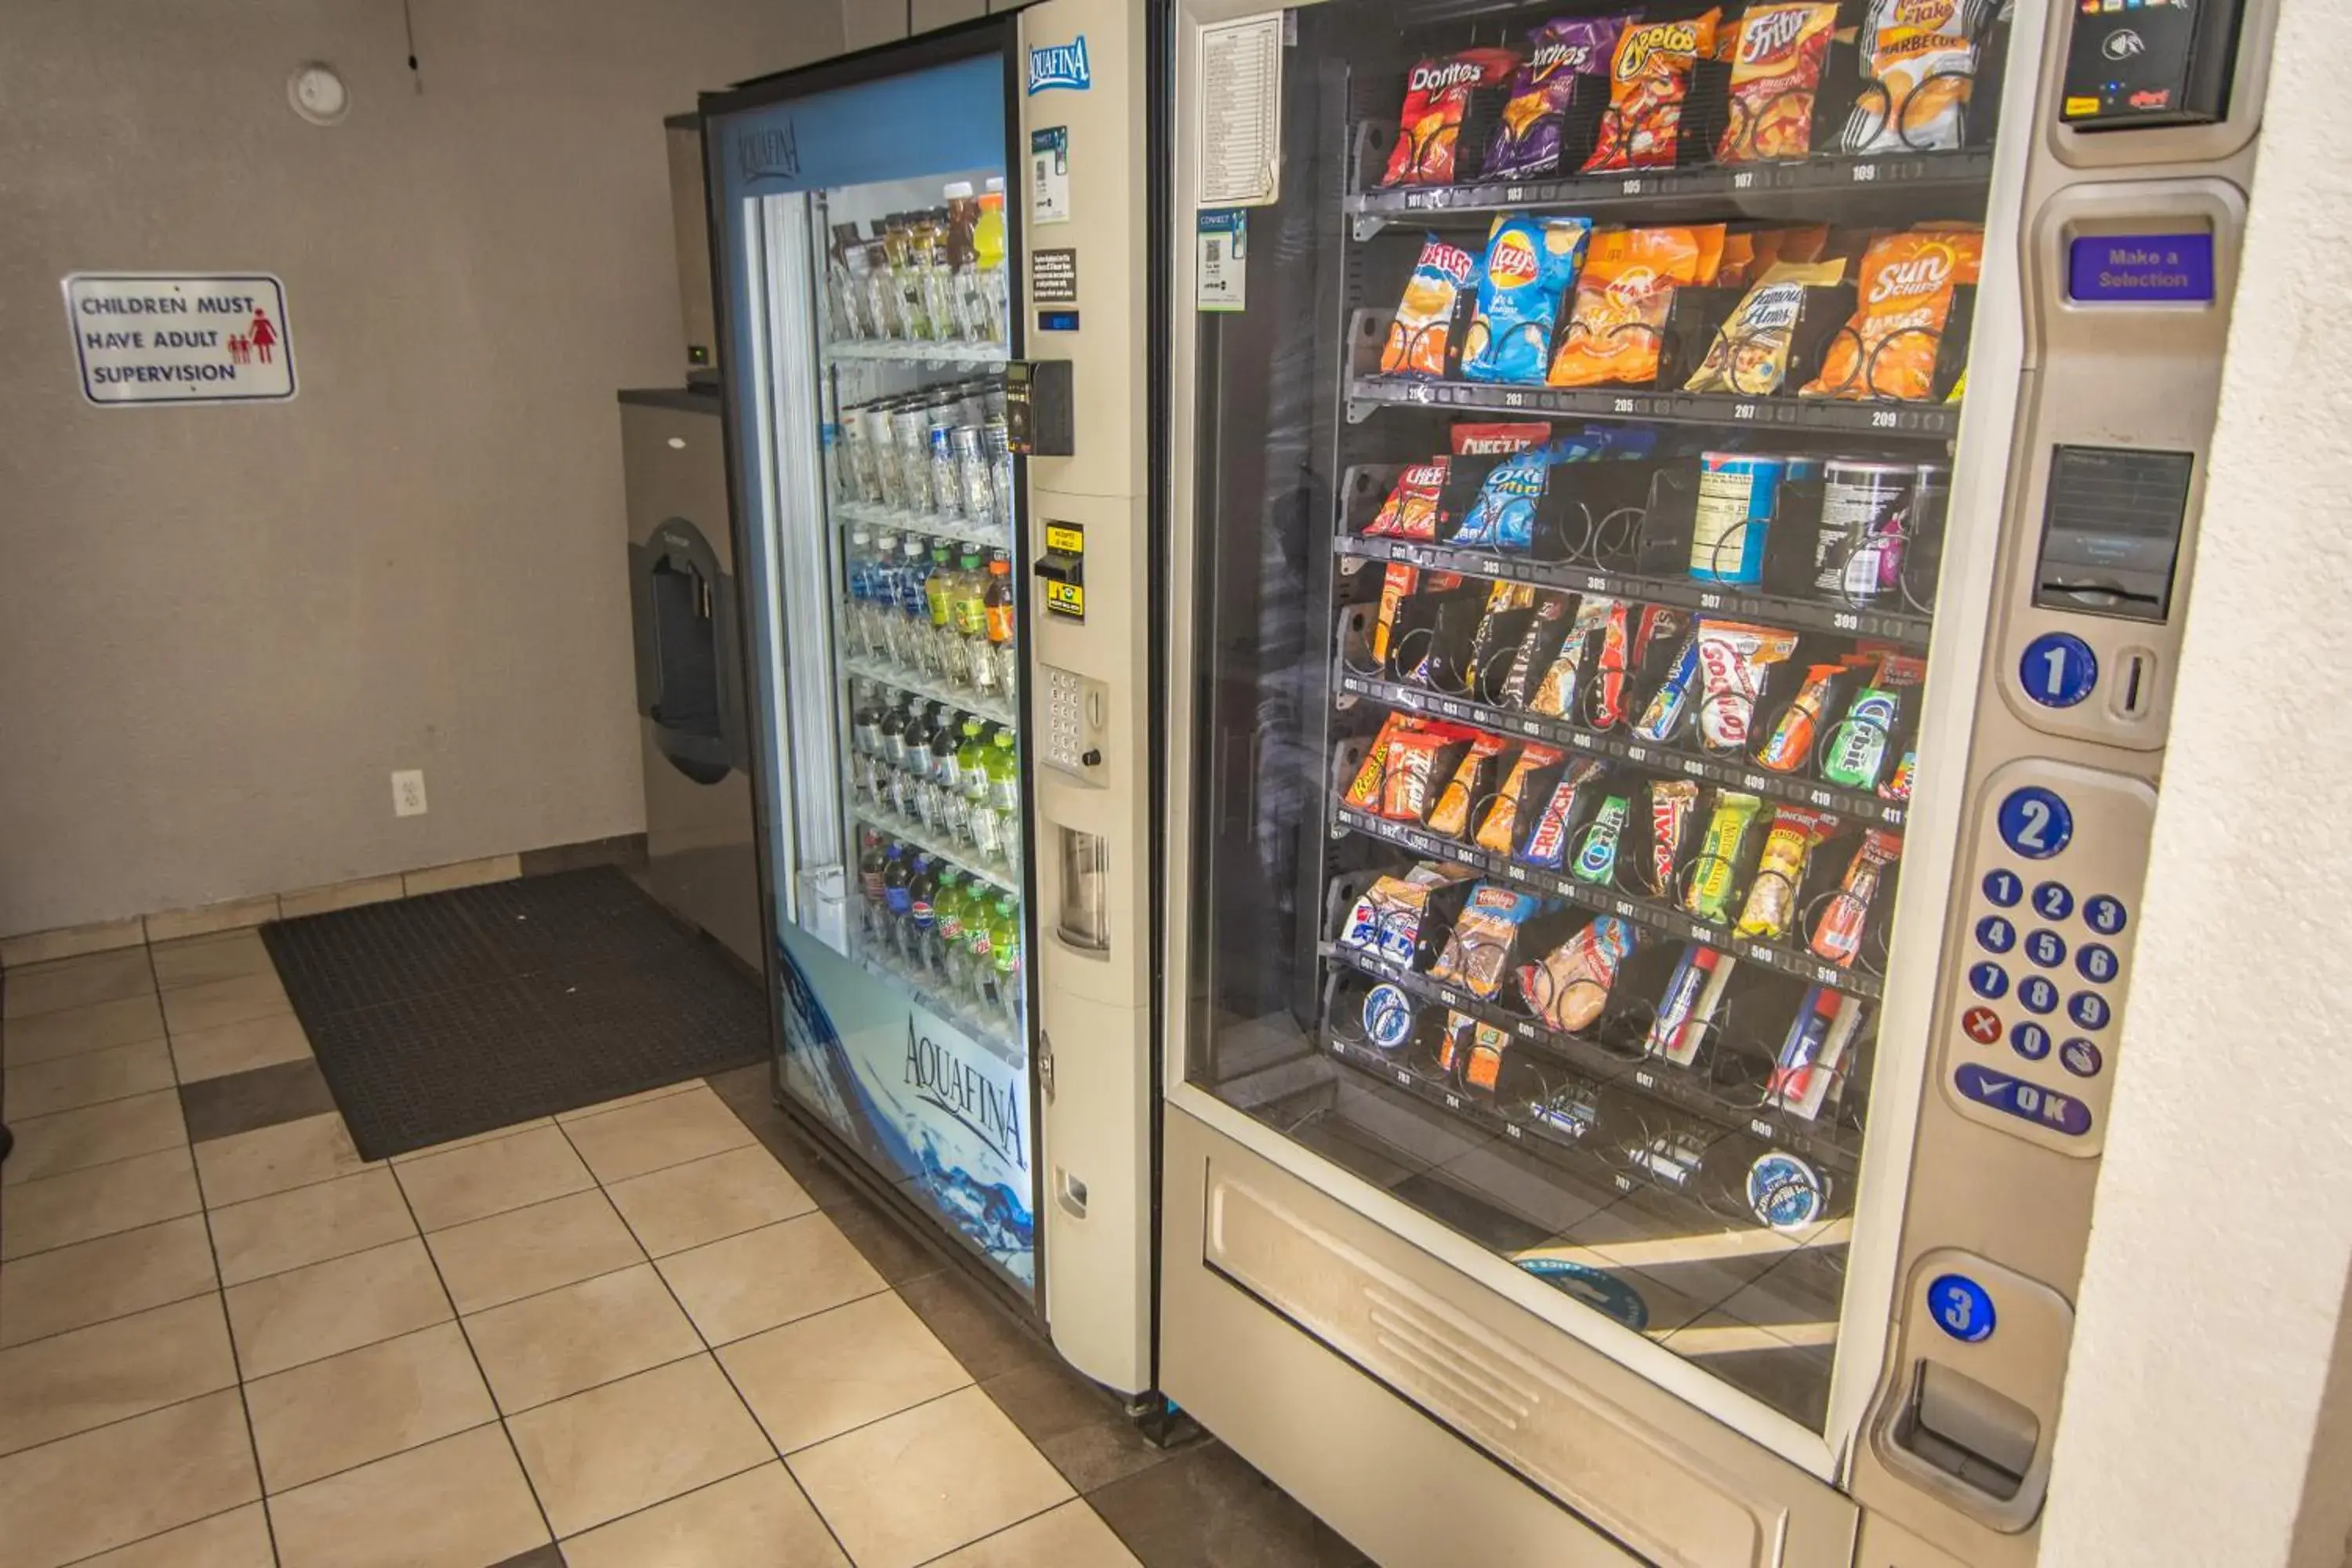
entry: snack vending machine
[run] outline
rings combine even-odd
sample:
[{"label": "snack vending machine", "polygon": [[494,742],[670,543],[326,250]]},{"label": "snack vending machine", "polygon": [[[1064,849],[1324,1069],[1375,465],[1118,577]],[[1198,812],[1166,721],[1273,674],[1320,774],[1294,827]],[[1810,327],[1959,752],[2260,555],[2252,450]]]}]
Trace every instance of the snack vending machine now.
[{"label": "snack vending machine", "polygon": [[[1143,620],[1120,575],[1141,488],[1130,427],[1142,390],[1139,205],[1129,192],[1141,153],[1137,35],[1114,0],[1056,0],[739,87],[703,100],[731,476],[753,720],[766,947],[778,1030],[778,1097],[845,1166],[958,1244],[958,1255],[1020,1309],[1046,1319],[1066,1354],[1104,1382],[1143,1387],[1148,1279],[1145,987],[1141,670],[1119,638]],[[1053,1058],[1054,1032],[1081,1043]]]},{"label": "snack vending machine", "polygon": [[1168,8],[1171,443],[1169,894],[1160,1380],[1164,1391],[1384,1563],[2015,1564],[2032,1563],[2116,1050],[2263,80],[2273,9],[2263,3],[2016,0],[1337,0],[1284,9],[1177,0]]}]

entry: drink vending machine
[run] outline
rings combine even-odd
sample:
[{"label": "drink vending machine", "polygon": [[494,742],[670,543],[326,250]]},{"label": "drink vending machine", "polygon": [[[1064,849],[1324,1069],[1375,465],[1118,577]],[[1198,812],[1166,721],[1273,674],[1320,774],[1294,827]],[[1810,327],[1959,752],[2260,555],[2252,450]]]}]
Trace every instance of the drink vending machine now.
[{"label": "drink vending machine", "polygon": [[1054,0],[745,85],[703,99],[730,473],[753,721],[766,958],[777,1019],[779,1100],[868,1187],[936,1227],[1012,1305],[1045,1321],[1065,1355],[1101,1381],[1132,1391],[1149,1385],[1148,801],[1141,577],[1128,575],[1144,501],[1140,32],[1116,0]]},{"label": "drink vending machine", "polygon": [[2113,1084],[2133,941],[2270,44],[2273,5],[2046,0],[1332,0],[1276,11],[1226,0],[1176,0],[1161,13],[1175,106],[1161,169],[1170,225],[1169,911],[1160,1368],[1165,1392],[1382,1563],[2011,1565],[2032,1563]]}]

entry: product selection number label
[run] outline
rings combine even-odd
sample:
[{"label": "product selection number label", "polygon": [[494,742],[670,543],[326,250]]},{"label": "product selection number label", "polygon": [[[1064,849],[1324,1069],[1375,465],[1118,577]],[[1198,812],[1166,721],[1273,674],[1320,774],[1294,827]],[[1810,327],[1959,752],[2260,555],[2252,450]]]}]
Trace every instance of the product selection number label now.
[{"label": "product selection number label", "polygon": [[2014,853],[2031,859],[2049,859],[2063,852],[2072,838],[2074,825],[2071,811],[2064,800],[2053,792],[2038,786],[2027,786],[2013,791],[2005,797],[1998,811],[1997,825],[2002,839]]},{"label": "product selection number label", "polygon": [[2097,682],[2098,668],[2095,653],[2084,640],[2069,633],[2050,633],[2032,639],[2021,658],[2020,676],[2023,689],[2037,704],[2055,709],[2072,708],[2089,698]]},{"label": "product selection number label", "polygon": [[1938,1327],[1951,1338],[1966,1343],[1979,1343],[1989,1338],[1995,1331],[1997,1316],[1990,1293],[1976,1280],[1965,1275],[1948,1273],[1936,1278],[1927,1288],[1928,1309]]}]

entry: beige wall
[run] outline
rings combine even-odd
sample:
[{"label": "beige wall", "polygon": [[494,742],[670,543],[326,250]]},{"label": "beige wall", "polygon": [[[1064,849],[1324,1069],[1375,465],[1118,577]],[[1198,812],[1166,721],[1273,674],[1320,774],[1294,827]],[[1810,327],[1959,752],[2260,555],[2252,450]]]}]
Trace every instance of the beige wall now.
[{"label": "beige wall", "polygon": [[[661,120],[706,88],[837,51],[843,15],[833,0],[413,0],[423,92],[409,79],[399,0],[253,0],[193,6],[150,0],[9,0],[0,16],[0,933],[34,930],[640,829],[642,818],[630,661],[615,387],[677,383],[682,374]],[[283,407],[97,410],[80,398],[58,283],[72,269],[261,269],[283,277],[301,390]],[[349,120],[320,130],[289,111],[287,74],[306,59],[331,61],[352,87]],[[387,775],[404,766],[426,771],[430,815],[395,820]]]}]

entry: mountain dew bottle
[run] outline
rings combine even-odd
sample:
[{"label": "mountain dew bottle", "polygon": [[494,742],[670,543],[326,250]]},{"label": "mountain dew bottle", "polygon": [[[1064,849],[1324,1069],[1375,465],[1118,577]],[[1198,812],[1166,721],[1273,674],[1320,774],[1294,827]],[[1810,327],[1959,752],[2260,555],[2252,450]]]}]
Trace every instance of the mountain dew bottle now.
[{"label": "mountain dew bottle", "polygon": [[960,868],[947,866],[941,872],[940,886],[933,899],[935,942],[941,960],[940,967],[949,994],[961,1000],[965,994],[965,978],[969,966],[965,932],[967,897]]},{"label": "mountain dew bottle", "polygon": [[992,920],[976,884],[963,911],[968,969],[967,981],[969,998],[982,1006],[993,1006],[995,999]]},{"label": "mountain dew bottle", "polygon": [[1017,1028],[1020,1021],[1021,979],[1019,972],[1021,945],[1019,923],[1013,900],[1008,895],[997,898],[991,917],[991,953],[996,1005],[1008,1023]]}]

